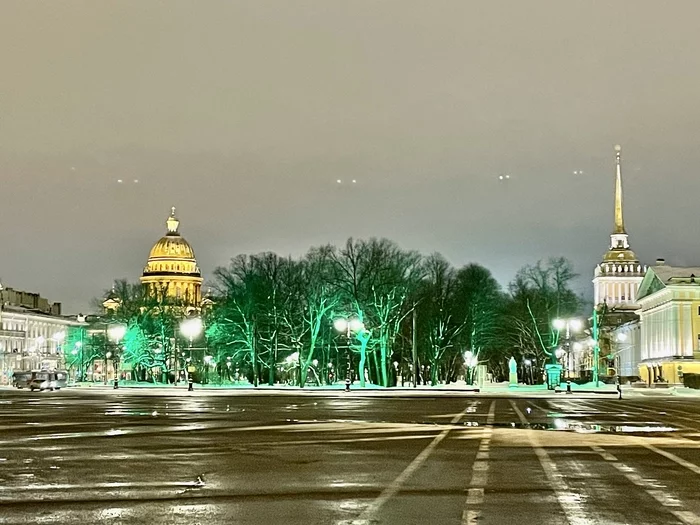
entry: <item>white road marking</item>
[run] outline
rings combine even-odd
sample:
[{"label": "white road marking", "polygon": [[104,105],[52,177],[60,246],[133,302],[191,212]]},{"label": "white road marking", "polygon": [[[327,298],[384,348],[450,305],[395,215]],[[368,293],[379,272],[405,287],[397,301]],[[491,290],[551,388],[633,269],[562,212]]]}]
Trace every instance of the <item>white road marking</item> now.
[{"label": "white road marking", "polygon": [[[619,461],[617,457],[600,447],[595,446],[591,449],[596,452],[604,459],[609,462],[629,481],[635,485],[640,487],[655,500],[682,522],[687,525],[700,525],[700,517],[691,511],[683,509],[685,506],[673,493],[669,492],[668,488],[657,480],[649,478],[644,478],[635,471],[635,469]],[[644,446],[660,453],[664,452],[652,446],[643,444]]]},{"label": "white road marking", "polygon": [[490,441],[493,433],[493,425],[495,418],[495,412],[496,402],[494,399],[490,406],[484,431],[484,436],[481,441],[476,457],[472,467],[472,476],[468,490],[468,494],[462,516],[462,525],[476,525],[482,514],[481,506],[484,500],[484,490],[486,486],[488,478]]},{"label": "white road marking", "polygon": [[[586,515],[580,502],[580,494],[570,489],[560,473],[556,465],[542,446],[536,430],[530,430],[528,434],[531,446],[537,457],[553,492],[570,525],[590,525],[591,521]],[[510,400],[511,406],[518,416],[523,425],[528,425],[529,423],[524,415],[518,408],[514,401]]]},{"label": "white road marking", "polygon": [[[374,522],[374,517],[387,501],[397,494],[402,487],[415,471],[423,465],[427,459],[439,444],[445,439],[452,429],[448,427],[435,437],[421,452],[387,487],[365,510],[356,520],[353,520],[353,525],[368,525]],[[468,413],[473,410],[479,402],[475,401],[461,412],[453,417],[449,424],[454,425]]]},{"label": "white road marking", "polygon": [[646,448],[656,453],[669,459],[691,471],[696,474],[700,475],[700,467],[674,454],[664,450],[658,448],[650,444],[642,442],[641,444]]}]

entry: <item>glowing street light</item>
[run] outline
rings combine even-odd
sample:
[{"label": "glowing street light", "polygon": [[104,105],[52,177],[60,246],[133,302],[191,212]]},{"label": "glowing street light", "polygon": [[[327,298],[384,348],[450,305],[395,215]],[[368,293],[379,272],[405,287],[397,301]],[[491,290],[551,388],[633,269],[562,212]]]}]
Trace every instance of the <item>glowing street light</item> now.
[{"label": "glowing street light", "polygon": [[[114,389],[119,389],[118,362],[118,347],[126,334],[127,330],[126,326],[122,324],[114,324],[109,327],[107,331],[109,339],[115,343],[115,350],[113,366],[114,368]],[[111,352],[107,352],[107,359],[112,355]],[[106,369],[105,371],[105,381],[106,379]]]},{"label": "glowing street light", "polygon": [[116,324],[111,326],[108,330],[108,335],[111,340],[117,344],[121,342],[125,335],[127,330],[125,325],[120,324]]},{"label": "glowing street light", "polygon": [[350,392],[351,379],[350,381],[351,373],[350,341],[353,333],[357,334],[363,332],[365,328],[364,324],[360,319],[356,318],[347,319],[343,318],[336,318],[333,323],[335,330],[346,335],[347,341],[347,364],[345,384],[345,391]]},{"label": "glowing street light", "polygon": [[[192,351],[193,341],[196,337],[200,336],[203,331],[203,325],[201,317],[192,317],[181,322],[180,329],[181,334],[189,340],[189,362],[192,362]],[[193,378],[189,371],[187,372],[188,382],[188,391],[193,391]],[[208,370],[207,372],[207,378],[208,376]]]},{"label": "glowing street light", "polygon": [[183,336],[189,339],[191,345],[194,338],[198,337],[202,333],[203,329],[203,324],[201,318],[197,317],[193,317],[185,320],[180,324],[180,330]]},{"label": "glowing street light", "polygon": [[583,322],[579,319],[573,318],[571,319],[555,319],[552,323],[553,328],[559,332],[565,329],[565,350],[567,357],[566,370],[567,368],[567,378],[571,379],[571,334],[578,332],[583,328]]}]

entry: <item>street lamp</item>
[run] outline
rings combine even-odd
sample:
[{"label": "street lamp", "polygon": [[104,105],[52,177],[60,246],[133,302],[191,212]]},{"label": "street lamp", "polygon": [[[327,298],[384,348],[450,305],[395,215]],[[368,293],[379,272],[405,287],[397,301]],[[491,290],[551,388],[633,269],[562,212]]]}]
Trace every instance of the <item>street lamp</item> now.
[{"label": "street lamp", "polygon": [[[70,353],[74,356],[72,362],[72,366],[75,371],[75,364],[77,357],[76,357],[80,352],[80,367],[78,370],[78,374],[80,374],[82,381],[82,363],[83,351],[82,349],[83,345],[82,341],[76,341],[73,349]],[[77,382],[76,374],[74,372],[74,381]]]},{"label": "street lamp", "polygon": [[[189,345],[190,363],[192,359],[192,352],[193,340],[201,334],[203,330],[203,324],[201,318],[197,317],[193,317],[185,320],[180,325],[180,330],[183,336],[189,340]],[[189,370],[187,370],[188,384],[188,391],[193,391],[193,378]],[[207,377],[208,375],[208,369],[207,371]]]},{"label": "street lamp", "polygon": [[567,379],[571,379],[571,336],[572,332],[579,332],[583,326],[582,320],[573,318],[571,319],[555,319],[552,324],[555,330],[559,332],[565,329],[565,352],[567,356],[567,362],[566,366],[567,370]]},{"label": "street lamp", "polygon": [[206,381],[208,384],[209,370],[209,366],[210,368],[212,361],[213,363],[213,357],[209,355],[204,356],[204,357],[206,376]]},{"label": "street lamp", "polygon": [[66,337],[66,331],[59,331],[52,336],[52,338],[55,343],[55,350],[57,366],[55,367],[58,369],[62,369],[65,364],[65,358],[63,354],[63,343]]},{"label": "street lamp", "polygon": [[115,324],[110,326],[108,330],[108,335],[110,339],[115,343],[114,364],[114,389],[118,389],[119,385],[118,368],[119,355],[118,348],[121,341],[124,337],[126,333],[127,329],[125,325],[119,324]]},{"label": "street lamp", "polygon": [[365,327],[364,323],[358,318],[347,319],[343,318],[336,318],[333,324],[335,330],[346,335],[347,341],[347,364],[345,384],[345,391],[349,393],[351,382],[351,367],[350,340],[353,333],[359,333],[363,331]]},{"label": "street lamp", "polygon": [[469,380],[469,384],[473,384],[473,370],[478,364],[478,357],[470,351],[466,351],[464,354],[464,359],[468,375]]}]

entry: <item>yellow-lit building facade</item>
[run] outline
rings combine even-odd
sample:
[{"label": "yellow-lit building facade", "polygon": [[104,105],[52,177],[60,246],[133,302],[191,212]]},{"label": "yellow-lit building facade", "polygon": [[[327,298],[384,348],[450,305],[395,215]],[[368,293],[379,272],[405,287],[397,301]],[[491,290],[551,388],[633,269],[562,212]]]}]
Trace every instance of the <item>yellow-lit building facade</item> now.
[{"label": "yellow-lit building facade", "polygon": [[682,384],[684,373],[700,373],[700,267],[687,268],[666,266],[660,259],[656,266],[650,267],[647,271],[640,287],[637,299],[639,307],[640,343],[641,361],[639,365],[639,375],[643,381],[649,384],[657,383]]},{"label": "yellow-lit building facade", "polygon": [[175,207],[166,221],[167,232],[151,249],[147,263],[140,280],[148,294],[161,300],[172,301],[187,307],[199,308],[202,302],[201,287],[203,280],[192,246],[181,236],[179,229],[180,222],[175,215]]}]

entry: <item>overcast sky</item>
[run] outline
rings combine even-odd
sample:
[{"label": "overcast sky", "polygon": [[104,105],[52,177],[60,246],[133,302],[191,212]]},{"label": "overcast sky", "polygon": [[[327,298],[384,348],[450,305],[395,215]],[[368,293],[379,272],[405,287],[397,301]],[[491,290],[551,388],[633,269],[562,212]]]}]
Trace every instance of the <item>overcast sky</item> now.
[{"label": "overcast sky", "polygon": [[614,143],[623,144],[626,216],[632,246],[645,263],[664,256],[670,264],[700,264],[699,212],[700,110],[700,2],[694,0],[560,1],[379,0],[71,1],[0,0],[0,275],[5,285],[39,292],[76,313],[118,277],[137,280],[172,205],[177,205],[183,234],[194,247],[205,277],[236,254],[266,251],[299,255],[311,245],[354,237],[387,236],[407,248],[441,252],[455,265],[479,261],[506,284],[520,266],[554,254],[570,257],[582,277],[577,287],[588,294],[593,268],[607,248],[613,223]]}]

